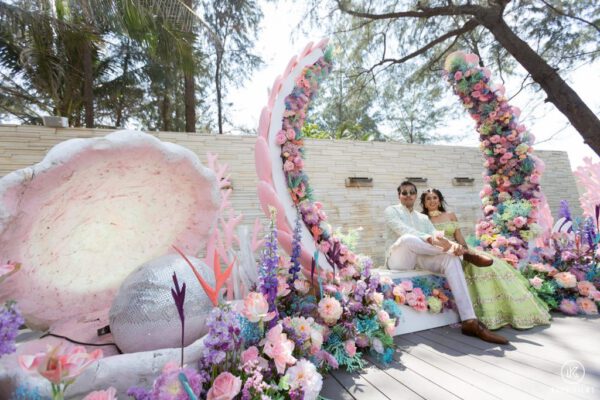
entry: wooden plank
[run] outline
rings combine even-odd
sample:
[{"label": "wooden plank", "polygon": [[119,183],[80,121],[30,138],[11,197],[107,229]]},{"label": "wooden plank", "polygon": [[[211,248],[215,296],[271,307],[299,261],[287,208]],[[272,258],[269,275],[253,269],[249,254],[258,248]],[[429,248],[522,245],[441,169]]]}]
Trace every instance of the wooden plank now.
[{"label": "wooden plank", "polygon": [[[468,367],[483,373],[494,381],[510,386],[514,395],[518,397],[518,392],[527,393],[534,397],[540,397],[559,400],[573,398],[577,398],[561,392],[566,388],[559,377],[544,371],[522,365],[512,360],[480,352],[476,354],[472,353],[475,348],[463,345],[449,337],[441,337],[425,332],[410,338],[422,346],[441,355],[452,359]],[[491,382],[487,383],[478,379],[477,382],[488,388],[495,383]]]},{"label": "wooden plank", "polygon": [[407,351],[410,346],[400,345],[398,354],[399,354],[398,362],[422,376],[427,378],[459,398],[484,400],[485,399],[496,399],[500,398],[486,391],[474,386],[473,382],[463,380],[456,377],[449,372],[443,369],[438,365],[433,365],[411,354]]},{"label": "wooden plank", "polygon": [[386,398],[395,399],[400,398],[404,400],[423,400],[423,398],[387,373],[377,367],[376,365],[371,364],[360,371],[361,377],[368,381],[372,386],[377,388]]},{"label": "wooden plank", "polygon": [[395,360],[385,366],[367,357],[371,361],[386,373],[409,388],[420,396],[426,399],[460,400],[459,398],[442,387],[432,380],[427,377],[422,376],[396,361]]},{"label": "wooden plank", "polygon": [[[573,341],[576,336],[578,341],[580,336],[575,329],[569,334],[557,338],[553,341],[541,338],[542,334],[538,335],[532,334],[529,335],[521,333],[517,337],[506,329],[498,332],[506,335],[511,342],[513,349],[518,347],[519,351],[541,359],[554,362],[561,365],[568,360],[575,359],[581,362],[587,367],[597,366],[598,355],[589,348],[586,350],[577,350],[571,347],[568,342]],[[457,341],[467,344],[469,344],[482,350],[504,354],[510,347],[503,349],[496,345],[490,344],[473,337],[470,337],[460,334],[459,330],[447,327],[442,327],[437,329],[435,334],[444,335],[451,335],[455,337]],[[544,347],[551,347],[553,351],[544,351]],[[553,336],[552,332],[548,332],[543,335]]]},{"label": "wooden plank", "polygon": [[355,400],[355,398],[338,382],[334,376],[330,375],[324,379],[322,389],[320,395],[326,399],[331,400]]},{"label": "wooden plank", "polygon": [[368,381],[358,372],[350,373],[342,371],[333,371],[332,375],[346,390],[350,395],[356,399],[383,400],[389,399]]},{"label": "wooden plank", "polygon": [[[433,365],[437,365],[457,378],[470,383],[479,388],[497,397],[504,398],[542,399],[542,397],[535,394],[535,390],[522,390],[510,384],[511,380],[520,378],[514,374],[498,373],[493,366],[485,363],[477,363],[478,359],[471,363],[442,354],[435,349],[420,342],[419,337],[409,338],[399,337],[397,343],[406,345],[406,351],[418,358]],[[527,380],[521,377],[521,384]],[[539,389],[542,389],[541,384]]]},{"label": "wooden plank", "polygon": [[[505,348],[500,351],[498,346],[494,346],[475,338],[464,336],[457,330],[448,333],[445,327],[429,331],[430,338],[441,342],[445,339],[452,340],[449,345],[464,352],[470,352],[479,359],[488,356],[493,357],[493,363],[502,365],[509,370],[515,369],[519,362],[513,358],[520,358],[515,354],[522,353],[522,347],[527,347],[529,352],[533,352],[530,341],[535,343],[535,337],[529,338],[520,342],[514,341],[512,349]],[[568,355],[560,362],[554,362],[554,369],[548,379],[554,386],[555,393],[566,392],[575,397],[584,398],[595,398],[594,394],[600,393],[600,386],[599,371],[590,360],[591,356],[580,359],[586,370],[584,380],[575,387],[564,381],[560,376],[562,363],[570,359],[577,359],[575,355],[569,359]],[[557,344],[537,347],[534,355],[528,354],[528,357],[543,361],[547,358],[556,358],[552,355],[561,347],[562,341]],[[527,374],[541,375],[548,374],[548,371],[540,371],[533,368]],[[566,335],[564,340],[572,335]]]}]

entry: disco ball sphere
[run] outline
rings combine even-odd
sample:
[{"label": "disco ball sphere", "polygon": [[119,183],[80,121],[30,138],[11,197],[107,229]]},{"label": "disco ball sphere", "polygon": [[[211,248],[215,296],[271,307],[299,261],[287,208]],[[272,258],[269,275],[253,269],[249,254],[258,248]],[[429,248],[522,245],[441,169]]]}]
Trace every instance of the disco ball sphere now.
[{"label": "disco ball sphere", "polygon": [[[192,270],[183,258],[177,254],[169,254],[141,265],[128,276],[121,286],[112,304],[109,314],[109,323],[115,342],[124,353],[140,352],[165,348],[175,348],[181,346],[181,323],[171,290],[174,285],[172,276],[175,271],[180,286],[186,282],[186,294],[184,304],[185,328],[184,345],[188,346],[207,332],[206,321],[208,315],[214,306],[202,288]],[[213,271],[197,258],[188,257],[199,273],[208,284],[214,287],[215,281]]]}]

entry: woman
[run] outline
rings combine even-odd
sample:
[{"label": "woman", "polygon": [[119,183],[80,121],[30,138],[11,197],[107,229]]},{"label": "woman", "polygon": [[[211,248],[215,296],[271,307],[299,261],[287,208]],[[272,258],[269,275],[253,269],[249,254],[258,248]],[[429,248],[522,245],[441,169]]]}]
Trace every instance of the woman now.
[{"label": "woman", "polygon": [[[527,329],[537,325],[549,324],[550,317],[546,304],[528,289],[530,283],[516,269],[506,262],[490,255],[479,252],[479,254],[494,260],[491,266],[484,268],[477,267],[468,262],[463,261],[465,277],[477,317],[490,329],[498,329],[508,324],[517,329]],[[462,234],[455,214],[446,211],[446,204],[442,193],[436,189],[428,189],[421,196],[422,212],[428,216],[437,230],[444,232],[445,236],[463,246],[470,253],[475,253],[474,249],[469,249]]]}]

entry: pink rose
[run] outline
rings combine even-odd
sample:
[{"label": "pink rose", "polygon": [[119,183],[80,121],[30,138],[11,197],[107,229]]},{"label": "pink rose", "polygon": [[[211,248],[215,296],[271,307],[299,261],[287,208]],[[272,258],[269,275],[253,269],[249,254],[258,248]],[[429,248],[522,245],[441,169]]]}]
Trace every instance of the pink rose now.
[{"label": "pink rose", "polygon": [[354,340],[350,339],[346,341],[345,340],[344,346],[345,350],[350,357],[354,357],[354,356],[356,353],[356,345]]},{"label": "pink rose", "polygon": [[513,219],[513,222],[517,228],[522,228],[527,223],[527,219],[526,218],[522,216],[519,216]]},{"label": "pink rose", "polygon": [[569,272],[561,272],[554,275],[554,278],[558,285],[563,288],[573,288],[577,286],[577,281],[575,276]]},{"label": "pink rose", "polygon": [[287,140],[286,136],[284,131],[279,131],[276,136],[276,143],[279,145],[283,145]]},{"label": "pink rose", "polygon": [[457,81],[461,79],[462,79],[463,75],[461,71],[456,71],[454,75],[454,79]]},{"label": "pink rose", "polygon": [[244,364],[251,362],[257,359],[259,354],[258,350],[256,346],[252,346],[242,352],[241,357],[243,365]]},{"label": "pink rose", "polygon": [[596,305],[595,302],[588,298],[579,297],[578,299],[577,297],[576,303],[579,308],[584,314],[589,315],[594,315],[598,314],[598,310]]},{"label": "pink rose", "polygon": [[295,168],[295,164],[292,162],[288,160],[284,162],[284,170],[288,172],[292,171]]},{"label": "pink rose", "polygon": [[296,136],[295,130],[293,129],[288,129],[285,131],[285,135],[287,139],[291,141],[291,140],[295,140]]},{"label": "pink rose", "polygon": [[99,391],[95,391],[90,393],[86,396],[85,396],[83,400],[117,400],[116,391],[117,390],[113,387],[108,388],[110,389]]},{"label": "pink rose", "polygon": [[223,372],[218,375],[213,384],[211,388],[207,394],[207,400],[231,400],[240,392],[241,388],[242,382],[240,378],[235,376],[229,372]]},{"label": "pink rose", "polygon": [[412,281],[408,280],[407,280],[400,282],[400,286],[404,289],[405,292],[411,291],[413,290],[413,286]]},{"label": "pink rose", "polygon": [[321,317],[327,324],[332,325],[338,321],[342,314],[343,310],[341,305],[338,300],[332,297],[324,297],[318,304],[318,312]]},{"label": "pink rose", "polygon": [[595,290],[595,286],[591,282],[587,281],[582,281],[577,283],[577,288],[579,292],[582,296],[587,297],[589,296],[591,292]]},{"label": "pink rose", "polygon": [[265,296],[261,293],[253,292],[249,292],[244,301],[244,307],[242,313],[250,322],[269,321],[275,317],[275,312],[268,312],[269,306]]},{"label": "pink rose", "polygon": [[533,278],[529,279],[529,281],[534,288],[539,290],[541,287],[544,281],[540,277],[536,276]]}]

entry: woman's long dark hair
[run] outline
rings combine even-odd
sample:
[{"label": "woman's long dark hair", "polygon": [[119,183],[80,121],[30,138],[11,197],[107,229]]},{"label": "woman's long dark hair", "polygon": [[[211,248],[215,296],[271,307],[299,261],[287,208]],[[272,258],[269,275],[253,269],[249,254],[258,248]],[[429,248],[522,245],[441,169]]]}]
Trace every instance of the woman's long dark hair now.
[{"label": "woman's long dark hair", "polygon": [[440,190],[434,188],[430,188],[428,189],[427,189],[421,194],[420,201],[422,209],[422,213],[429,216],[428,210],[425,206],[425,201],[427,194],[432,193],[436,194],[438,197],[440,206],[439,204],[438,210],[442,212],[446,212],[446,208],[447,204]]}]

